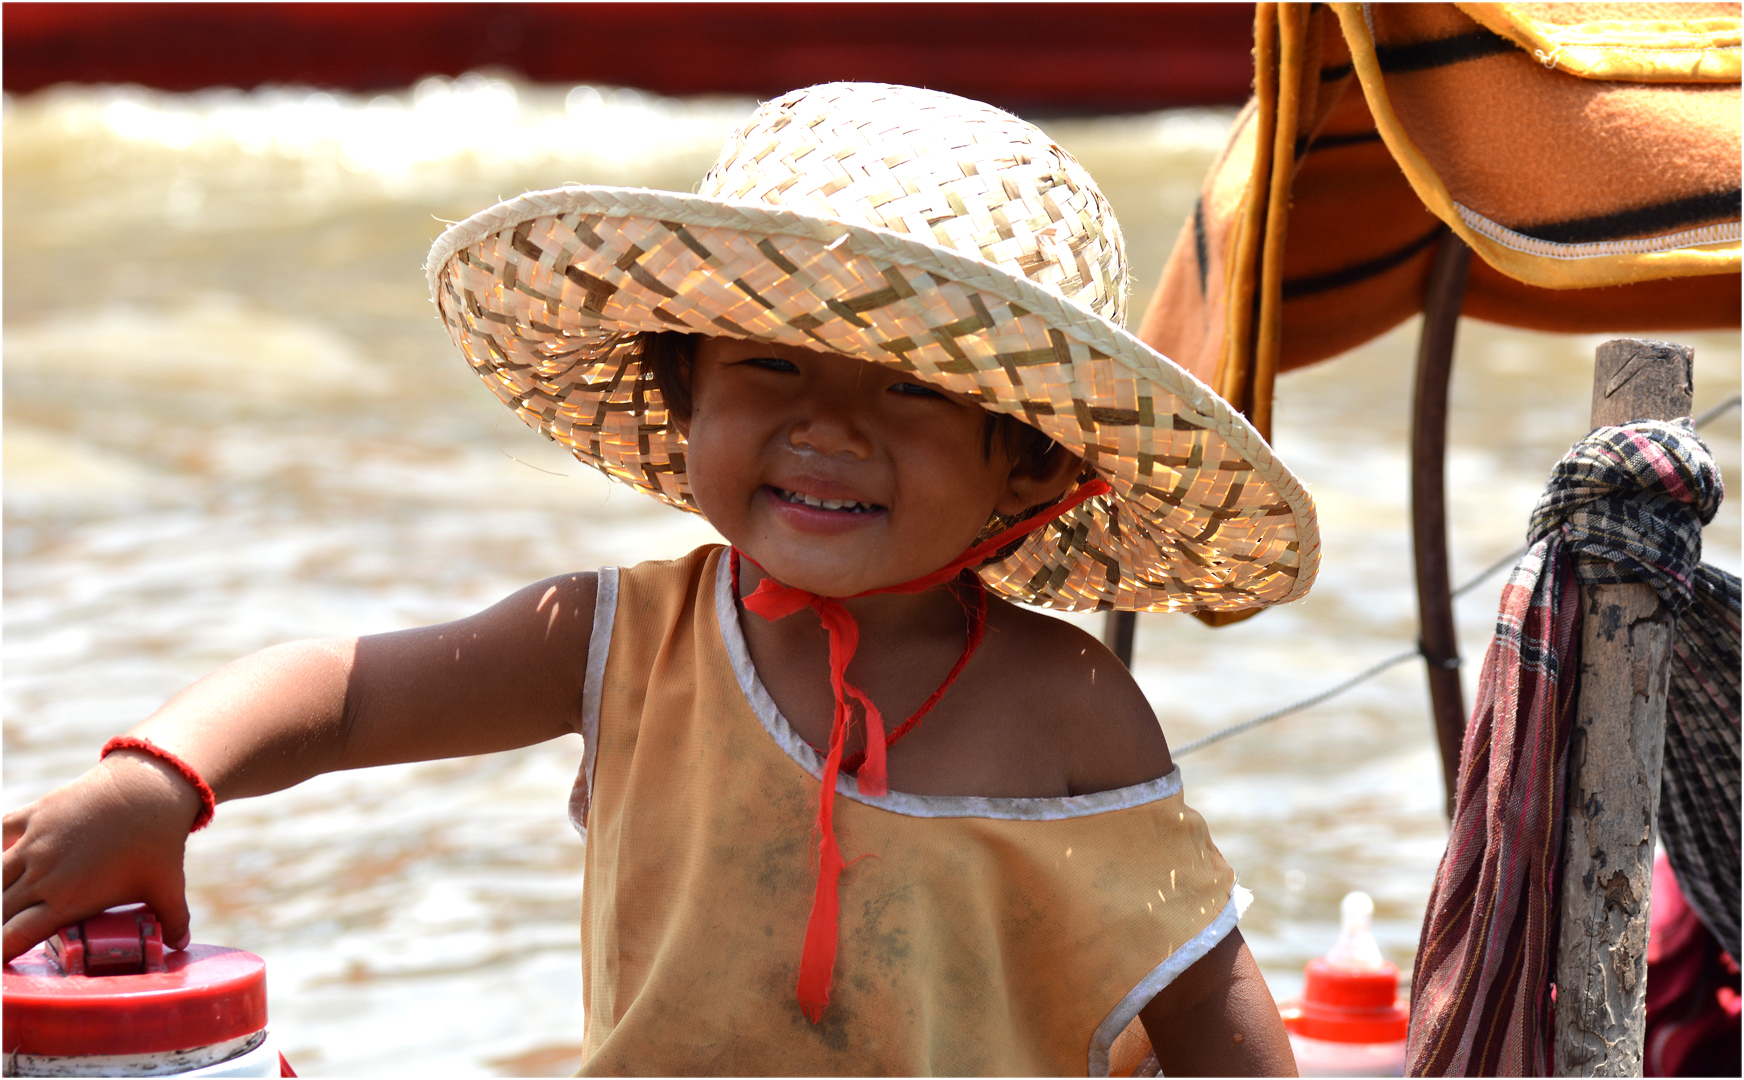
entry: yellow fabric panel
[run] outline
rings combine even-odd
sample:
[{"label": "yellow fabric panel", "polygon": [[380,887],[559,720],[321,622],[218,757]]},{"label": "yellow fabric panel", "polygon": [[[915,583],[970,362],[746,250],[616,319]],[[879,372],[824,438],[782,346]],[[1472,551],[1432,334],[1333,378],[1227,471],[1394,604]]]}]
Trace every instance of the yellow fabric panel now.
[{"label": "yellow fabric panel", "polygon": [[[1547,69],[1513,38],[1473,21],[1464,4],[1314,5],[1305,23],[1280,3],[1256,6],[1256,96],[1237,119],[1140,323],[1139,336],[1198,376],[1268,432],[1273,375],[1348,351],[1421,310],[1432,257],[1450,229],[1476,248],[1462,310],[1464,315],[1532,329],[1573,332],[1661,332],[1736,327],[1740,316],[1739,243],[1734,239],[1668,252],[1569,257],[1596,250],[1692,243],[1692,236],[1736,231],[1741,133],[1738,83],[1601,82]],[[1541,22],[1717,19],[1738,5],[1509,5]],[[1390,71],[1383,77],[1367,18],[1380,30]],[[1296,114],[1275,116],[1291,95]],[[1575,250],[1585,240],[1614,246]],[[1274,198],[1288,177],[1288,200]]]},{"label": "yellow fabric panel", "polygon": [[1675,4],[1495,3],[1462,3],[1457,6],[1481,25],[1516,42],[1546,66],[1589,79],[1650,82],[1738,82],[1740,78],[1740,17],[1738,4],[1680,3]]},{"label": "yellow fabric panel", "polygon": [[[1445,111],[1461,107],[1462,97],[1420,94],[1413,127],[1402,120],[1378,61],[1374,39],[1362,4],[1333,4],[1350,47],[1355,70],[1379,131],[1421,202],[1467,242],[1482,259],[1509,276],[1533,286],[1552,289],[1588,288],[1679,276],[1736,273],[1740,264],[1739,239],[1702,246],[1656,251],[1597,254],[1579,258],[1545,257],[1527,240],[1472,220],[1471,210],[1486,218],[1482,209],[1468,206],[1463,214],[1449,188],[1450,178],[1434,165],[1420,138],[1443,152],[1434,159],[1456,170],[1468,166],[1461,155],[1472,148],[1448,143],[1449,133],[1427,110],[1436,104]],[[1738,159],[1738,108],[1734,93],[1712,101],[1689,95],[1677,105],[1661,99],[1655,106],[1696,111],[1692,116],[1663,130],[1674,133],[1681,130],[1693,138],[1711,136],[1708,147],[1735,166]],[[1576,182],[1561,171],[1563,161],[1515,157],[1523,174],[1511,190],[1530,191],[1534,187],[1524,174],[1536,169],[1543,172],[1535,187],[1541,191]],[[1376,17],[1408,27],[1410,21],[1435,18],[1452,5],[1382,5],[1371,9]],[[1640,160],[1613,154],[1619,174],[1633,170],[1664,175],[1662,155]],[[1530,110],[1570,90],[1565,86],[1519,96],[1520,108]],[[1585,196],[1599,197],[1605,190],[1603,172],[1592,177],[1598,186],[1577,189]],[[1504,61],[1533,66],[1525,57],[1499,57]],[[1482,174],[1485,180],[1496,181],[1495,169]],[[1588,146],[1589,153],[1614,148]],[[1506,177],[1498,188],[1511,189]]]},{"label": "yellow fabric panel", "polygon": [[1199,819],[1178,794],[1125,808],[1057,820],[916,816],[837,796],[837,834],[846,857],[868,856],[842,874],[838,956],[831,1003],[816,1026],[802,1016],[794,996],[804,928],[813,891],[817,781],[775,742],[743,694],[722,638],[713,603],[721,549],[705,548],[684,559],[623,569],[604,683],[588,829],[582,930],[587,1017],[585,1074],[932,1074],[1083,1075],[1094,1034],[1129,991],[1225,910],[1234,880]]}]

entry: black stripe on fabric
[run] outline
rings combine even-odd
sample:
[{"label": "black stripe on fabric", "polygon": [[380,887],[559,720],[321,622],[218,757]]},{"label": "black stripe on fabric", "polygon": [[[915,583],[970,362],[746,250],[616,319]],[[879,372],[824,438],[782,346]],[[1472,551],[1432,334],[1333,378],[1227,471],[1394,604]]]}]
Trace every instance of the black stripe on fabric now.
[{"label": "black stripe on fabric", "polygon": [[1323,134],[1314,141],[1314,150],[1327,149],[1381,141],[1381,136],[1377,129],[1362,132],[1335,134]]},{"label": "black stripe on fabric", "polygon": [[1513,228],[1518,233],[1549,242],[1571,244],[1606,241],[1667,232],[1722,220],[1738,220],[1744,211],[1741,207],[1744,191],[1735,189],[1693,196],[1644,207],[1589,217]]},{"label": "black stripe on fabric", "polygon": [[1193,223],[1196,263],[1200,290],[1202,299],[1206,296],[1208,269],[1208,244],[1205,229],[1203,201],[1202,195],[1195,203]]},{"label": "black stripe on fabric", "polygon": [[1307,153],[1381,141],[1381,137],[1377,129],[1365,132],[1334,134],[1323,134],[1310,141],[1306,136],[1298,137],[1295,144],[1294,156],[1299,159]]},{"label": "black stripe on fabric", "polygon": [[1376,45],[1376,59],[1383,71],[1389,74],[1431,69],[1517,50],[1517,46],[1506,38],[1482,28],[1468,33],[1446,38],[1398,45]]},{"label": "black stripe on fabric", "polygon": [[1352,285],[1376,276],[1405,262],[1438,240],[1446,231],[1446,226],[1439,222],[1422,236],[1397,249],[1367,261],[1325,273],[1295,280],[1286,280],[1282,286],[1282,298],[1287,301]]}]

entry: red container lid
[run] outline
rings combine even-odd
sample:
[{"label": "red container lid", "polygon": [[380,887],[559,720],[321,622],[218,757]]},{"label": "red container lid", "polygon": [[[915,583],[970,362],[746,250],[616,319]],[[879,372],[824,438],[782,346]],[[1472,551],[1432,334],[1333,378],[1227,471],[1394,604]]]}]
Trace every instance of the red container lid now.
[{"label": "red container lid", "polygon": [[1303,998],[1281,1009],[1286,1030],[1303,1037],[1341,1043],[1381,1043],[1406,1039],[1409,1016],[1397,997],[1400,974],[1397,966],[1383,961],[1379,968],[1355,968],[1335,965],[1322,958],[1313,958],[1306,964]]},{"label": "red container lid", "polygon": [[140,904],[108,911],[76,927],[65,928],[46,945],[35,948],[5,966],[3,976],[4,1018],[3,1050],[8,1055],[71,1056],[158,1053],[182,1050],[240,1039],[267,1027],[265,964],[258,956],[241,950],[195,944],[182,951],[163,951],[156,919]]}]

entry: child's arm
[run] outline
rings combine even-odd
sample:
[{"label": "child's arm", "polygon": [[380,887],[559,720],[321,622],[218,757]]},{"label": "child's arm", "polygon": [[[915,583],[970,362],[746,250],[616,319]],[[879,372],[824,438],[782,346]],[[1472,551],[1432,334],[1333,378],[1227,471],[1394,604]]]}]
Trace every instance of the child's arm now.
[{"label": "child's arm", "polygon": [[[540,582],[473,616],[452,623],[355,639],[297,642],[260,651],[221,668],[180,692],[131,732],[188,762],[221,800],[274,792],[326,771],[505,750],[576,731],[597,584],[594,574],[576,574]],[[183,847],[200,805],[193,787],[165,763],[136,751],[118,751],[81,777],[4,817],[4,958],[8,961],[60,928],[112,905],[143,899],[157,910],[168,943],[185,939],[188,925],[182,873]]]},{"label": "child's arm", "polygon": [[1224,940],[1157,995],[1140,1013],[1164,1076],[1297,1076],[1296,1063],[1275,1003],[1239,931],[1234,928]]}]

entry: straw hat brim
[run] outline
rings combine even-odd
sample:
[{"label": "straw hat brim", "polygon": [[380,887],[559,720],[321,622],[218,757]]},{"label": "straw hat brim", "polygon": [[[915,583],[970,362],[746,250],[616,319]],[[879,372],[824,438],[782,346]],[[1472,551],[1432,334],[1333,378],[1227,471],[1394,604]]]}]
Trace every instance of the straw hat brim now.
[{"label": "straw hat brim", "polygon": [[765,340],[828,350],[895,367],[1031,424],[1085,459],[1113,488],[1035,533],[1010,557],[981,571],[989,588],[1021,601],[1070,610],[1242,610],[1304,596],[1318,568],[1319,543],[1312,500],[1250,424],[1200,381],[1108,320],[991,263],[902,234],[770,207],[660,191],[578,185],[521,195],[450,227],[434,245],[426,268],[433,297],[451,337],[489,387],[526,422],[613,477],[680,508],[695,510],[684,474],[685,445],[627,335],[670,330]]}]

